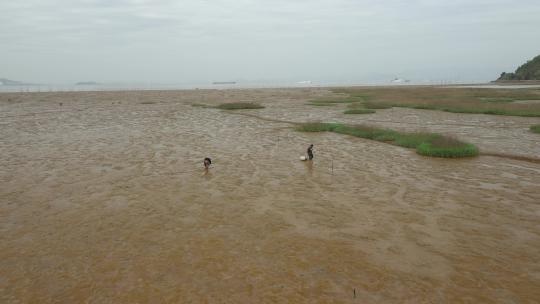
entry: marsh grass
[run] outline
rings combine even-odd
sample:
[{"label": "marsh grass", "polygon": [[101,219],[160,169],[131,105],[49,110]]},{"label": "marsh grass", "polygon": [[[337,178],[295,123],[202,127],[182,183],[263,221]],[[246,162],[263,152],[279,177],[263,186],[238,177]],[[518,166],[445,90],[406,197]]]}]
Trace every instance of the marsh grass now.
[{"label": "marsh grass", "polygon": [[196,103],[192,103],[191,106],[194,107],[209,108],[213,108],[213,106],[205,104]]},{"label": "marsh grass", "polygon": [[502,109],[498,109],[492,108],[484,109],[462,108],[441,108],[440,110],[448,112],[457,113],[479,114],[498,115],[514,116],[529,117],[540,117],[540,110],[524,110]]},{"label": "marsh grass", "polygon": [[369,102],[369,101],[363,103],[364,107],[368,108],[369,109],[387,109],[392,108],[392,105],[387,103],[379,102]]},{"label": "marsh grass", "polygon": [[515,101],[515,99],[506,97],[478,97],[481,101],[488,102],[504,103],[513,102]]},{"label": "marsh grass", "polygon": [[450,137],[439,136],[418,145],[416,148],[417,153],[421,155],[436,157],[453,158],[475,156],[479,154],[479,151],[477,147],[471,144],[462,142],[454,138]]},{"label": "marsh grass", "polygon": [[235,103],[226,103],[218,105],[216,108],[226,110],[231,110],[250,109],[260,109],[265,108],[265,107],[259,104],[253,103],[241,102],[237,102]]},{"label": "marsh grass", "polygon": [[415,148],[422,144],[422,143],[429,142],[441,137],[441,135],[433,133],[417,132],[419,133],[401,133],[400,136],[395,139],[394,143],[399,146],[410,148]]},{"label": "marsh grass", "polygon": [[358,98],[365,102],[367,102],[373,99],[373,96],[366,94],[351,94],[352,97]]},{"label": "marsh grass", "polygon": [[329,123],[304,123],[297,125],[295,129],[298,131],[303,132],[330,132],[334,130],[338,125],[339,124]]},{"label": "marsh grass", "polygon": [[351,88],[332,89],[334,93],[348,94],[352,97],[358,98],[362,95],[364,107],[371,109],[385,109],[393,107],[402,107],[418,109],[437,110],[455,113],[463,113],[516,116],[540,117],[540,103],[517,103],[513,101],[528,100],[540,100],[540,91],[533,89],[496,89],[474,88],[459,88],[425,87],[420,86],[416,87]]},{"label": "marsh grass", "polygon": [[530,126],[530,131],[531,131],[535,133],[539,133],[540,135],[540,124],[536,124],[538,125],[534,125]]},{"label": "marsh grass", "polygon": [[349,135],[357,137],[365,138],[380,141],[390,141],[394,140],[397,135],[396,131],[390,130],[377,128],[366,126],[356,125],[352,125],[354,126],[348,125],[338,124],[332,131],[337,133]]},{"label": "marsh grass", "polygon": [[394,104],[393,107],[398,107],[418,109],[433,110],[438,110],[446,112],[454,113],[475,114],[501,115],[512,116],[532,117],[536,117],[540,116],[540,111],[515,110],[511,109],[482,108],[477,108],[453,107],[449,107],[433,105],[425,104]]},{"label": "marsh grass", "polygon": [[354,108],[352,109],[351,109],[344,111],[344,114],[371,114],[376,112],[375,110],[369,109],[358,108]]},{"label": "marsh grass", "polygon": [[338,103],[307,103],[306,105],[316,106],[321,107],[331,107],[336,105]]},{"label": "marsh grass", "polygon": [[362,102],[357,102],[353,103],[349,103],[347,106],[348,109],[366,109],[366,108],[363,104]]},{"label": "marsh grass", "polygon": [[351,96],[349,97],[341,97],[333,99],[317,99],[309,101],[309,104],[316,106],[326,105],[341,104],[356,103],[360,102],[365,100],[364,99],[360,97]]},{"label": "marsh grass", "polygon": [[474,145],[462,142],[453,138],[434,133],[408,133],[392,130],[359,125],[348,125],[336,123],[304,123],[296,126],[296,131],[307,132],[332,132],[384,142],[399,146],[416,149],[417,153],[428,156],[449,158],[474,156],[478,155],[479,151]]}]

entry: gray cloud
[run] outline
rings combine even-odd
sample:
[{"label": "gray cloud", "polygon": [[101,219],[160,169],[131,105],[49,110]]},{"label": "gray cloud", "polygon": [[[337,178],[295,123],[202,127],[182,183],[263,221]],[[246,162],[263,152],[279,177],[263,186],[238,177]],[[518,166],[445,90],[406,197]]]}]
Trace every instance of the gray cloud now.
[{"label": "gray cloud", "polygon": [[0,76],[37,82],[71,82],[87,79],[107,81],[195,82],[222,79],[267,79],[360,80],[369,79],[370,75],[398,75],[417,79],[450,78],[466,80],[487,80],[496,77],[499,72],[512,70],[520,63],[540,53],[540,25],[540,1],[477,0],[437,1],[433,0],[389,1],[359,0],[268,1],[256,0],[201,0],[197,1],[95,0],[71,1],[61,0],[0,1],[0,21]]}]

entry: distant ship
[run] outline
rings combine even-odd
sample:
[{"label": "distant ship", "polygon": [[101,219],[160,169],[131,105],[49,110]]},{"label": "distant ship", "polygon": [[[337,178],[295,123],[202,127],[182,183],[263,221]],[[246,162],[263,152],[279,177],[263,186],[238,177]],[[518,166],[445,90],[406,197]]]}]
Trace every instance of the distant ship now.
[{"label": "distant ship", "polygon": [[214,82],[211,84],[216,85],[232,84],[236,84],[238,82],[234,81],[225,81],[221,82],[217,81],[219,82]]},{"label": "distant ship", "polygon": [[390,82],[395,83],[406,83],[410,82],[410,80],[399,78],[395,77],[397,78],[395,78]]},{"label": "distant ship", "polygon": [[299,84],[304,85],[308,85],[312,84],[312,81],[308,80],[304,81],[300,81],[296,83]]}]

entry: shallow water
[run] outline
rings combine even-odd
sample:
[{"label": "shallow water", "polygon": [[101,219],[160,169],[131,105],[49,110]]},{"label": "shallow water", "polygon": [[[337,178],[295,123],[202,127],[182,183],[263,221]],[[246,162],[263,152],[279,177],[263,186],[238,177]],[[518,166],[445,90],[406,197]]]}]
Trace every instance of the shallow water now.
[{"label": "shallow water", "polygon": [[[384,110],[368,116],[343,116],[341,107],[312,107],[304,104],[307,99],[331,94],[323,89],[260,90],[27,94],[0,95],[1,118],[0,157],[0,301],[8,303],[39,303],[232,302],[356,302],[361,303],[418,302],[540,302],[540,203],[540,164],[488,156],[458,160],[426,158],[404,148],[331,133],[315,134],[296,133],[289,124],[271,120],[367,122],[382,126],[414,131],[420,129],[442,131],[478,144],[482,149],[532,157],[540,155],[539,139],[525,129],[539,119],[477,115],[467,115],[407,109]],[[267,109],[232,112],[193,107],[189,104],[255,100],[264,103]],[[312,165],[298,160],[309,143],[315,144],[315,160]],[[212,157],[214,166],[206,175],[201,162],[205,156]]]}]

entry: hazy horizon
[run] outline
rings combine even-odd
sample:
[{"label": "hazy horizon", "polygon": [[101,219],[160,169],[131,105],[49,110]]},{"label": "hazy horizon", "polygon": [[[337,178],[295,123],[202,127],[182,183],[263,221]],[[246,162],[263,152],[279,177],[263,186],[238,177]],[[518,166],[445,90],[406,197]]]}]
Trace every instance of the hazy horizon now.
[{"label": "hazy horizon", "polygon": [[270,2],[243,0],[194,1],[187,3],[165,0],[154,1],[134,0],[92,0],[78,1],[56,0],[30,0],[23,3],[11,2],[0,3],[3,16],[0,20],[0,77],[35,83],[74,83],[79,81],[173,83],[202,83],[231,80],[255,81],[259,80],[292,81],[311,80],[317,82],[366,82],[398,77],[419,81],[426,80],[485,81],[496,79],[502,71],[510,72],[540,53],[540,25],[540,2],[528,0],[517,3],[511,1],[461,0],[452,2],[419,0],[405,1],[363,1],[343,0],[289,1],[279,0]]}]

